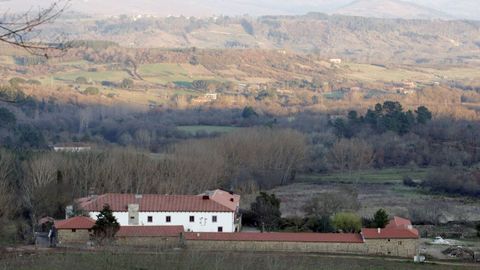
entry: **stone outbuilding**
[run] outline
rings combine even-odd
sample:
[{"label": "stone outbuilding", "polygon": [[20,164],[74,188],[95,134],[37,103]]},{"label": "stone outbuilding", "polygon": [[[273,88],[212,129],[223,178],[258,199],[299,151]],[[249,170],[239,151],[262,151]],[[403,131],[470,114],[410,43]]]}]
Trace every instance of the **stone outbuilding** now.
[{"label": "stone outbuilding", "polygon": [[89,217],[81,216],[77,216],[64,220],[54,222],[58,232],[58,241],[60,245],[65,244],[85,244],[92,239],[93,231],[92,229],[95,224],[95,220]]}]

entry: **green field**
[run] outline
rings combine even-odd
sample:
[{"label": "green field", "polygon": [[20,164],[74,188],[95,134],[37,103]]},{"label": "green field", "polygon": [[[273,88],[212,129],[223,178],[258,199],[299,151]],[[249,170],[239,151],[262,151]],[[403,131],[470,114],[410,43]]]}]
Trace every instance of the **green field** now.
[{"label": "green field", "polygon": [[86,269],[93,270],[154,270],[172,269],[199,270],[254,270],[258,269],[267,270],[328,270],[332,269],[341,270],[357,270],[366,269],[375,270],[386,269],[399,270],[404,269],[419,270],[476,269],[475,267],[447,265],[423,264],[414,264],[409,260],[398,260],[367,257],[343,256],[332,256],[313,254],[281,253],[274,254],[239,252],[202,252],[185,250],[177,252],[143,254],[137,253],[108,253],[104,252],[78,253],[41,253],[19,256],[9,256],[4,259],[0,259],[0,269],[5,270],[82,270]]},{"label": "green field", "polygon": [[388,168],[390,169],[374,170],[369,170],[353,172],[342,172],[326,174],[304,174],[297,177],[297,182],[312,182],[316,183],[327,182],[337,182],[354,183],[358,182],[365,183],[375,183],[379,184],[384,183],[401,183],[404,177],[407,176],[415,180],[421,180],[425,178],[430,169],[420,168],[411,169],[407,168]]},{"label": "green field", "polygon": [[171,82],[191,82],[195,80],[203,80],[214,79],[211,77],[200,76],[190,73],[189,71],[179,64],[169,63],[157,63],[153,64],[145,64],[140,66],[139,70],[139,74],[148,82],[165,84]]},{"label": "green field", "polygon": [[226,126],[218,126],[198,125],[193,125],[191,126],[178,126],[177,129],[188,133],[192,135],[194,135],[200,132],[207,133],[207,134],[218,133],[227,133],[232,132],[238,129],[238,127]]},{"label": "green field", "polygon": [[59,73],[54,76],[55,80],[66,81],[73,81],[79,77],[84,77],[88,80],[99,81],[108,81],[119,82],[126,78],[130,78],[130,76],[127,72],[123,71],[98,71],[94,72],[82,71],[76,71],[78,72]]}]

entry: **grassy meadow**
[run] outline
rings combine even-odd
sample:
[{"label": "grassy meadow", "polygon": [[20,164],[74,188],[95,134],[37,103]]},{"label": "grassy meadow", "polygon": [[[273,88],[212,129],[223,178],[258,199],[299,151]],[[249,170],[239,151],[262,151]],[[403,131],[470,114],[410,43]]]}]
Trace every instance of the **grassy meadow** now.
[{"label": "grassy meadow", "polygon": [[227,133],[232,132],[238,129],[238,127],[226,126],[219,126],[199,125],[193,125],[191,126],[178,126],[177,129],[188,133],[192,135],[194,135],[198,133],[205,133],[209,134],[218,133]]},{"label": "grassy meadow", "polygon": [[65,269],[74,270],[82,270],[86,269],[95,270],[160,270],[164,269],[213,270],[227,269],[232,270],[252,270],[256,269],[271,270],[310,270],[335,269],[358,270],[362,269],[379,270],[397,269],[424,270],[433,269],[437,270],[476,269],[475,267],[448,265],[422,264],[414,264],[410,261],[396,260],[368,257],[340,256],[332,256],[312,254],[289,254],[283,253],[273,254],[251,253],[206,252],[188,251],[150,254],[128,253],[105,253],[101,252],[83,253],[40,253],[21,256],[10,256],[0,261],[0,270],[61,270]]},{"label": "grassy meadow", "polygon": [[354,183],[366,183],[379,184],[390,183],[395,184],[402,183],[404,177],[407,176],[415,180],[420,180],[425,178],[429,171],[429,168],[417,168],[413,169],[405,168],[386,168],[388,169],[376,170],[371,170],[357,171],[353,173],[343,172],[324,174],[314,174],[300,175],[296,178],[298,182],[316,183],[329,182]]}]

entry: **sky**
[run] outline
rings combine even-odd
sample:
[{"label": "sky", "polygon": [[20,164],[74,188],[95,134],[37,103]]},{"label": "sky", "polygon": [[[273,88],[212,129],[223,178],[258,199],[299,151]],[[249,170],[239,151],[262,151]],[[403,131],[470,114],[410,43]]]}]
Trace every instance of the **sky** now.
[{"label": "sky", "polygon": [[[177,15],[194,16],[229,15],[239,15],[248,14],[253,16],[266,15],[291,15],[304,14],[310,12],[315,12],[334,13],[336,9],[340,8],[354,1],[355,0],[72,0],[72,5],[71,10],[92,14],[105,15],[132,14],[153,14],[161,16]],[[480,19],[480,0],[393,0],[400,1],[410,2],[432,8],[451,15],[456,18]],[[0,12],[11,11],[18,11],[47,5],[55,0],[0,0]]]}]

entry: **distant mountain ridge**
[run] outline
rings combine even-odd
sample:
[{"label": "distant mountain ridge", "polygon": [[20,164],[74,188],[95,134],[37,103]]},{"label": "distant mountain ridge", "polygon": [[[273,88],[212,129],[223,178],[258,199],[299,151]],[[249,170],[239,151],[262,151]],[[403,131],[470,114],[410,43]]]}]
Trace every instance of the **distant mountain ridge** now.
[{"label": "distant mountain ridge", "polygon": [[335,11],[334,13],[343,15],[367,17],[384,18],[422,19],[455,19],[452,15],[427,7],[421,5],[400,0],[357,0]]},{"label": "distant mountain ridge", "polygon": [[[461,19],[480,20],[480,0],[474,0],[294,0],[179,0],[172,1],[167,0],[72,0],[70,11],[86,13],[92,15],[118,15],[125,14],[129,15],[146,14],[161,16],[171,15],[176,16],[201,16],[205,17],[221,14],[231,16],[248,14],[252,16],[271,15],[299,15],[314,12],[345,14],[370,17],[416,19],[420,18],[429,19],[433,18],[452,19]],[[55,0],[1,0],[0,12],[19,12],[47,6]]]}]

